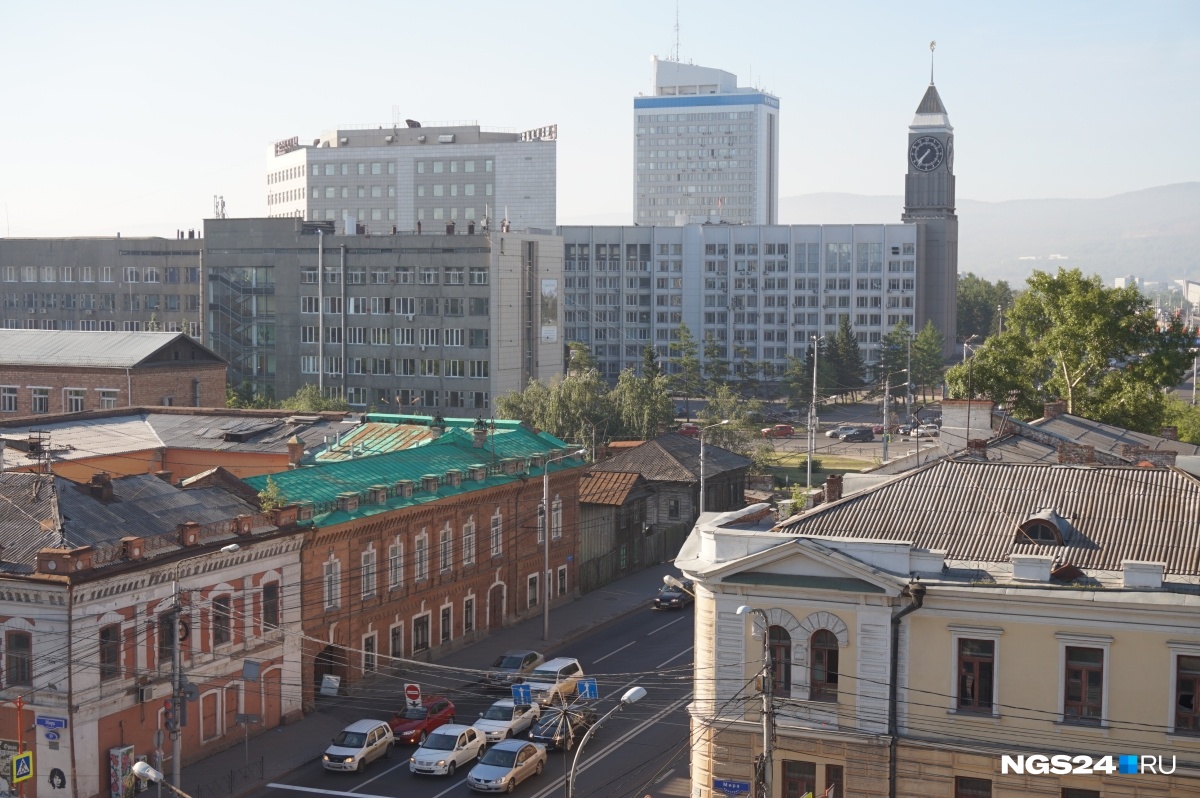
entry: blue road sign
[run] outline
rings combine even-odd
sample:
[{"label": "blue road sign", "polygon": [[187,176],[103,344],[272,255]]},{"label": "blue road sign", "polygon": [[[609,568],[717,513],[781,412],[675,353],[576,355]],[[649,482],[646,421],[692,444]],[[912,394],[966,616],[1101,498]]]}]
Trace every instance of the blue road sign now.
[{"label": "blue road sign", "polygon": [[50,716],[38,716],[36,719],[36,725],[44,727],[48,729],[64,729],[67,725],[67,719],[65,718]]},{"label": "blue road sign", "polygon": [[712,785],[714,791],[718,791],[730,796],[742,794],[748,794],[750,790],[750,783],[748,782],[727,780],[723,779],[713,778]]},{"label": "blue road sign", "polygon": [[511,686],[514,704],[521,705],[532,705],[532,696],[530,684],[516,684]]},{"label": "blue road sign", "polygon": [[598,686],[595,678],[587,678],[579,680],[577,686],[578,698],[586,700],[598,700]]},{"label": "blue road sign", "polygon": [[12,757],[11,762],[12,771],[11,776],[11,782],[15,784],[25,781],[32,777],[33,773],[33,752],[23,752]]},{"label": "blue road sign", "polygon": [[44,734],[46,740],[52,742],[60,740],[60,735],[56,732],[52,731],[46,731]]}]

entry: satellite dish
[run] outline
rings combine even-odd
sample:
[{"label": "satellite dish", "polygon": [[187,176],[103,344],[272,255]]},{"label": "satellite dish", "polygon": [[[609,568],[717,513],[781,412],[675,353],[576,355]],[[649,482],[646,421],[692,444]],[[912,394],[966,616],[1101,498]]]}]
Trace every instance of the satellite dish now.
[{"label": "satellite dish", "polygon": [[411,119],[406,119],[405,122],[408,128],[421,128],[421,123],[415,120]]}]

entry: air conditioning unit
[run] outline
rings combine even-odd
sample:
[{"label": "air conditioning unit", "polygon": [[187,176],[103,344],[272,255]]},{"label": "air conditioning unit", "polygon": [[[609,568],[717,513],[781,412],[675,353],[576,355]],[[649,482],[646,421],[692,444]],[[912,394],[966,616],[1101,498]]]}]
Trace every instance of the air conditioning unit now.
[{"label": "air conditioning unit", "polygon": [[406,320],[410,322],[414,320],[414,314],[409,313],[411,314],[406,314]]},{"label": "air conditioning unit", "polygon": [[138,685],[136,689],[137,691],[137,703],[147,703],[153,700],[155,691],[154,685]]},{"label": "air conditioning unit", "polygon": [[385,142],[391,144],[394,140],[394,136],[390,135],[386,136],[385,137]]},{"label": "air conditioning unit", "polygon": [[84,311],[85,316],[86,315],[93,315],[94,311],[89,309]]}]

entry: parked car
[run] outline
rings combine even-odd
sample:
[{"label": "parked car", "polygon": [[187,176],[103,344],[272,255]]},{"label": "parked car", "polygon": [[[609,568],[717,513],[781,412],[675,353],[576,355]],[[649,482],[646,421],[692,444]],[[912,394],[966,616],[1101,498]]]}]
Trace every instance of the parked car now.
[{"label": "parked car", "polygon": [[539,666],[529,675],[527,682],[530,686],[533,700],[539,704],[566,703],[567,699],[573,699],[577,691],[577,682],[584,674],[580,664],[576,658],[559,657],[548,661]]},{"label": "parked car", "polygon": [[393,716],[390,723],[395,739],[400,743],[409,744],[413,743],[424,744],[429,733],[445,724],[453,724],[455,720],[455,706],[444,696],[431,696],[424,699],[421,706],[407,708]]},{"label": "parked car", "polygon": [[832,438],[839,438],[846,433],[858,429],[853,425],[840,425],[826,432],[826,436]]},{"label": "parked car", "polygon": [[496,702],[484,712],[479,714],[479,719],[473,724],[476,729],[484,733],[487,742],[491,743],[513,737],[530,729],[540,716],[541,710],[540,705],[516,705],[511,697]]},{"label": "parked car", "polygon": [[529,739],[543,744],[550,749],[561,749],[571,750],[578,741],[596,721],[597,714],[594,708],[587,704],[576,703],[560,709],[552,709],[543,714],[539,721],[530,732]]},{"label": "parked car", "polygon": [[457,768],[481,757],[486,749],[486,743],[483,733],[471,726],[448,724],[435,730],[411,756],[409,766],[412,773],[453,776]]},{"label": "parked car", "polygon": [[689,437],[699,437],[700,429],[698,425],[690,423],[683,423],[677,430],[679,434]]},{"label": "parked car", "polygon": [[933,424],[921,424],[916,431],[916,437],[937,437],[940,433],[939,427]]},{"label": "parked car", "polygon": [[844,442],[869,442],[874,440],[875,436],[871,429],[865,427],[852,430],[843,434],[840,439]]},{"label": "parked car", "polygon": [[331,742],[322,757],[322,766],[328,770],[363,772],[368,764],[378,758],[390,758],[394,744],[394,737],[388,722],[376,720],[360,720],[343,729]]},{"label": "parked car", "polygon": [[541,653],[531,650],[510,650],[496,658],[483,680],[484,688],[507,689],[513,684],[521,683],[532,670],[544,662],[544,657]]},{"label": "parked car", "polygon": [[515,786],[528,778],[542,774],[548,758],[546,749],[542,744],[515,740],[506,740],[491,747],[471,770],[467,777],[468,785],[475,790],[485,792],[511,792]]},{"label": "parked car", "polygon": [[885,430],[883,424],[877,424],[870,427],[871,431],[875,434],[883,434]]},{"label": "parked car", "polygon": [[683,588],[664,584],[659,590],[653,601],[653,609],[681,609],[693,600],[693,582],[689,580],[682,580]]},{"label": "parked car", "polygon": [[904,435],[911,435],[915,430],[917,425],[907,422],[899,425],[896,429],[897,434]]},{"label": "parked car", "polygon": [[765,428],[761,430],[762,436],[766,438],[792,438],[795,433],[794,427],[787,424],[776,424],[771,427]]}]

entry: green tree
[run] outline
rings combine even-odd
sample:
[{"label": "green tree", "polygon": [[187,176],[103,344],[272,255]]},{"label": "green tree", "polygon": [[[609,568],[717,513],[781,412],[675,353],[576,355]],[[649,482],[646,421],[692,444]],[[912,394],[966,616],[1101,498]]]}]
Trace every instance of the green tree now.
[{"label": "green tree", "polygon": [[652,344],[648,343],[643,347],[642,356],[642,363],[641,376],[649,378],[657,378],[662,374],[662,370],[658,361],[657,351]]},{"label": "green tree", "polygon": [[614,411],[607,384],[594,368],[583,372],[555,378],[548,383],[533,380],[522,390],[497,397],[495,404],[497,416],[501,418],[519,420],[533,427],[544,430],[561,439],[573,442],[603,442],[614,427]]},{"label": "green tree", "polygon": [[957,365],[946,374],[952,395],[965,396],[969,393],[1012,405],[1017,416],[1040,416],[1043,402],[1051,398],[1064,398],[1069,413],[1144,432],[1157,433],[1166,415],[1166,398],[1163,391],[1178,384],[1191,366],[1194,330],[1187,329],[1178,315],[1160,326],[1151,305],[1135,288],[1106,288],[1098,276],[1084,277],[1079,270],[1061,270],[1055,275],[1037,271],[1028,279],[1028,288],[1017,297],[1005,321],[1005,331],[989,339],[966,364]]},{"label": "green tree", "polygon": [[278,485],[269,474],[264,489],[257,494],[260,501],[260,508],[262,512],[267,512],[287,505],[287,500]]},{"label": "green tree", "polygon": [[760,388],[759,371],[759,364],[751,360],[749,348],[740,343],[735,343],[734,352],[736,359],[735,372],[738,378],[737,389],[745,398],[758,398]]},{"label": "green tree", "polygon": [[830,346],[829,359],[836,375],[836,393],[843,395],[848,394],[853,398],[854,394],[864,386],[866,369],[858,342],[847,314],[840,317],[839,327]]},{"label": "green tree", "polygon": [[266,409],[277,408],[281,405],[274,401],[272,396],[266,396],[256,393],[252,384],[244,381],[237,387],[227,384],[226,399],[226,407],[238,409]]},{"label": "green tree", "polygon": [[[749,421],[751,414],[762,412],[762,403],[757,400],[746,400],[727,385],[722,385],[709,395],[707,405],[698,415],[698,424],[702,427],[712,427],[704,431],[705,442],[729,450],[746,457],[751,457],[756,444],[761,440],[759,431],[762,426]],[[725,425],[713,426],[726,419],[731,423]]]},{"label": "green tree", "polygon": [[[878,370],[879,374],[891,374],[909,367],[909,350],[911,339],[911,329],[905,321],[901,321],[893,330],[885,335],[882,340],[882,347]],[[915,365],[912,371],[916,371]]]},{"label": "green tree", "polygon": [[919,387],[925,397],[939,393],[945,374],[945,361],[943,355],[945,336],[930,320],[913,341],[912,350],[912,374],[908,376],[912,382]]},{"label": "green tree", "polygon": [[681,323],[676,332],[676,337],[670,344],[671,361],[675,366],[674,372],[671,376],[671,385],[674,392],[684,397],[687,416],[690,420],[690,399],[700,394],[703,384],[701,362],[699,356],[699,343],[685,323]]},{"label": "green tree", "polygon": [[965,340],[975,335],[982,339],[998,331],[1001,312],[1006,313],[1013,303],[1013,292],[1004,280],[993,284],[970,273],[959,276],[957,287],[957,309],[956,324],[957,332],[961,339]]},{"label": "green tree", "polygon": [[313,384],[307,384],[298,389],[296,393],[280,402],[280,407],[285,410],[304,412],[337,411],[349,411],[349,404],[342,398],[327,398],[322,396],[318,387]]},{"label": "green tree", "polygon": [[704,342],[704,368],[707,384],[705,388],[707,395],[712,395],[718,387],[727,383],[731,374],[730,363],[727,356],[727,349],[725,343],[714,338],[711,332],[706,332]]},{"label": "green tree", "polygon": [[597,364],[588,345],[580,342],[573,341],[568,343],[568,372],[581,373],[597,369]]},{"label": "green tree", "polygon": [[1165,396],[1164,418],[1165,424],[1177,427],[1179,440],[1194,444],[1200,444],[1200,407],[1188,403],[1172,395]]},{"label": "green tree", "polygon": [[656,436],[673,422],[674,414],[666,376],[660,374],[652,377],[638,376],[630,369],[626,369],[620,375],[616,386],[611,395],[622,434],[638,439],[647,440]]}]

